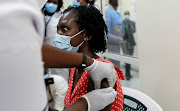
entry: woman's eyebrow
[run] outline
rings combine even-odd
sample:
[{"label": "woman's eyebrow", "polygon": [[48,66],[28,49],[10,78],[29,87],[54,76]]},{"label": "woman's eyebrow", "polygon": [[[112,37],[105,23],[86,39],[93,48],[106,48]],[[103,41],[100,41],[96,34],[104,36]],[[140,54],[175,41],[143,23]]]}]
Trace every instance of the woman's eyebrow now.
[{"label": "woman's eyebrow", "polygon": [[68,24],[68,20],[62,20],[60,24],[60,26],[64,25],[62,26],[66,25],[65,26]]},{"label": "woman's eyebrow", "polygon": [[73,22],[71,21],[74,21],[74,18],[70,18],[72,19],[65,19],[60,21],[60,25],[59,23],[57,27],[59,27],[59,28],[63,26],[69,27],[67,26],[72,25]]},{"label": "woman's eyebrow", "polygon": [[59,28],[64,27],[68,27],[67,23],[63,22],[65,23],[61,23],[59,27]]},{"label": "woman's eyebrow", "polygon": [[57,29],[61,28],[60,27],[65,25],[66,26],[67,25],[67,21],[61,21],[61,23],[57,25]]}]

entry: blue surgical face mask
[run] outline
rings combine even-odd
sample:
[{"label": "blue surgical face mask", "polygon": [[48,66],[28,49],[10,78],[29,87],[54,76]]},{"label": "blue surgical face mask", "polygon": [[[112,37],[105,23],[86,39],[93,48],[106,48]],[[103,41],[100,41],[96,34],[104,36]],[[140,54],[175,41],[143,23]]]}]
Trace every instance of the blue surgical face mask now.
[{"label": "blue surgical face mask", "polygon": [[84,30],[81,31],[71,37],[69,36],[62,35],[56,34],[54,42],[55,42],[55,46],[58,48],[62,49],[63,50],[74,52],[77,52],[79,48],[84,42],[84,41],[76,47],[74,47],[70,44],[71,38],[72,38],[78,35],[84,31]]},{"label": "blue surgical face mask", "polygon": [[58,5],[52,3],[48,3],[48,1],[45,5],[45,7],[47,11],[47,12],[52,13],[53,13],[57,10],[58,6]]},{"label": "blue surgical face mask", "polygon": [[78,0],[73,0],[73,5],[78,7],[78,5],[79,7],[82,0],[79,2],[76,1]]},{"label": "blue surgical face mask", "polygon": [[124,17],[125,19],[129,19],[131,17],[129,15],[125,15]]}]

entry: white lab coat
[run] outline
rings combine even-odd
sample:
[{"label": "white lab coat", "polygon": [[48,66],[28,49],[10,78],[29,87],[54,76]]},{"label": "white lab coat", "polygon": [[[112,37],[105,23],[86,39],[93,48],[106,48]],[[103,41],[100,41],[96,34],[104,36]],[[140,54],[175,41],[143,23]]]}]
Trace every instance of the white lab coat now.
[{"label": "white lab coat", "polygon": [[[44,42],[50,45],[55,46],[54,41],[55,36],[57,33],[57,27],[59,20],[62,15],[60,11],[58,12],[56,12],[52,15],[51,20],[50,18],[51,17],[47,15],[46,17],[45,15],[45,20],[46,24],[49,19],[50,19],[50,21],[49,22],[46,28],[46,36]],[[63,82],[68,82],[69,76],[69,68],[50,68],[49,70],[51,74],[55,74],[59,75],[64,78],[65,81]]]},{"label": "white lab coat", "polygon": [[55,36],[57,33],[57,25],[61,16],[61,12],[59,11],[60,12],[55,12],[52,16],[52,17],[47,15],[45,16],[44,16],[46,24],[47,23],[49,19],[50,19],[50,20],[46,28],[46,36],[44,42],[50,45],[55,46],[54,41]]},{"label": "white lab coat", "polygon": [[43,17],[39,9],[40,8],[36,0],[0,0],[0,35],[0,75],[1,73],[0,82],[0,86],[1,90],[0,97],[0,109],[3,111],[42,111],[47,104],[47,97],[45,89],[44,81],[43,76],[43,64],[41,50],[43,40],[44,28],[44,24]]}]

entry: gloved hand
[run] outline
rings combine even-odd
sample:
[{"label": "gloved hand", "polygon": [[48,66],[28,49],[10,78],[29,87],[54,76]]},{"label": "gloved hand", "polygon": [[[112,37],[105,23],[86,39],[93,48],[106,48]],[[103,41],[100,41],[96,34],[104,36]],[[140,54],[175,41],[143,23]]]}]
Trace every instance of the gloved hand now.
[{"label": "gloved hand", "polygon": [[95,89],[100,89],[101,81],[105,78],[107,78],[109,86],[112,87],[114,87],[116,80],[116,74],[114,66],[112,64],[98,61],[97,62],[94,58],[94,61],[92,65],[85,68],[86,71],[87,69],[90,74],[90,78],[91,77],[95,85]]},{"label": "gloved hand", "polygon": [[100,89],[99,89],[92,91],[82,96],[84,98],[85,98],[88,104],[88,111],[98,111],[105,108],[107,106],[113,102],[114,102],[116,95],[112,92],[115,90],[111,87],[108,88]]}]

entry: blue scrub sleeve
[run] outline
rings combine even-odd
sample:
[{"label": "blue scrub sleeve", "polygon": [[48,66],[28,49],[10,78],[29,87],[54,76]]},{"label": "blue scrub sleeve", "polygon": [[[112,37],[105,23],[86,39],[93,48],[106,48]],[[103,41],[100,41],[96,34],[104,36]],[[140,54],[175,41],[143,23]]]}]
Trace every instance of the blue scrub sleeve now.
[{"label": "blue scrub sleeve", "polygon": [[121,20],[121,16],[119,12],[115,11],[113,11],[112,14],[112,23],[113,25],[118,24],[122,24]]}]

